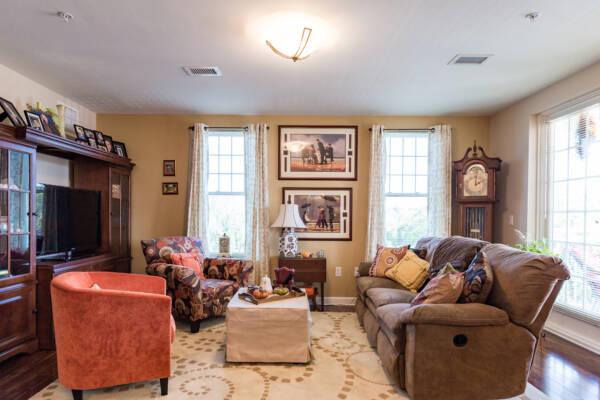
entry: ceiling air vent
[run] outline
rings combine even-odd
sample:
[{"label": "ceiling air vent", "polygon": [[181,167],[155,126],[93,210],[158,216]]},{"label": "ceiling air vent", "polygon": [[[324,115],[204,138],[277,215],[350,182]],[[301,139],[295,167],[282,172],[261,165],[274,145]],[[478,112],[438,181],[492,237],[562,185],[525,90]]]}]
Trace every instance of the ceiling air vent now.
[{"label": "ceiling air vent", "polygon": [[221,74],[220,70],[216,67],[205,67],[187,66],[182,67],[182,68],[188,76],[221,76]]},{"label": "ceiling air vent", "polygon": [[493,55],[489,54],[483,54],[481,55],[457,55],[451,59],[448,65],[456,64],[461,65],[481,65]]}]

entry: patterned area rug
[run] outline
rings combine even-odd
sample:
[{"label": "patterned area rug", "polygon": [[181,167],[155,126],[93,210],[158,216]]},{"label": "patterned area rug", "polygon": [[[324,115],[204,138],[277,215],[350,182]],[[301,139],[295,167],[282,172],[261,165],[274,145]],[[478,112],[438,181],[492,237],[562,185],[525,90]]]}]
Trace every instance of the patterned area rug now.
[{"label": "patterned area rug", "polygon": [[[365,332],[359,324],[355,313],[328,312],[312,314],[313,321],[312,336],[313,361],[307,365],[291,364],[228,364],[224,362],[225,336],[225,320],[222,316],[203,323],[201,331],[196,334],[189,333],[189,326],[184,324],[178,325],[177,335],[173,348],[172,376],[169,381],[169,395],[163,399],[265,400],[270,399],[298,400],[303,399],[383,400],[409,399],[407,394],[392,385],[381,365],[378,356],[368,344]],[[132,399],[161,399],[159,381],[153,380],[97,390],[84,391],[85,400]],[[35,400],[72,400],[71,392],[56,381],[34,396]],[[526,393],[516,398],[522,400],[543,400],[550,399],[528,383]]]}]

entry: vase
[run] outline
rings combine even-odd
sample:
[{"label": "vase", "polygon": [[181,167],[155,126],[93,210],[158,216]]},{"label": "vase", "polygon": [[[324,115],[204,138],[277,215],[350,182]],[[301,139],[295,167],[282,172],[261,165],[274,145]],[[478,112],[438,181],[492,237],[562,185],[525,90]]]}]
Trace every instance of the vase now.
[{"label": "vase", "polygon": [[57,115],[58,115],[56,123],[56,127],[61,137],[66,138],[65,127],[64,114],[65,116],[65,106],[63,105],[57,105]]}]

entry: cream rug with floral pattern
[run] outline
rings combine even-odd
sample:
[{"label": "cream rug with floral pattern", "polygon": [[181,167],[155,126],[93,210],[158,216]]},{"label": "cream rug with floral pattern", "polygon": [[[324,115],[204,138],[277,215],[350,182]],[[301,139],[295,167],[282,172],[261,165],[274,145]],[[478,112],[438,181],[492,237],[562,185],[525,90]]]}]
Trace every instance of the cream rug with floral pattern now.
[{"label": "cream rug with floral pattern", "polygon": [[[178,325],[177,336],[173,346],[172,376],[169,381],[169,394],[162,399],[185,399],[262,400],[273,399],[298,400],[303,399],[382,400],[408,399],[407,394],[393,386],[385,373],[377,355],[368,344],[365,332],[359,324],[355,313],[329,312],[311,314],[313,319],[312,340],[313,361],[307,365],[291,364],[229,364],[224,362],[225,334],[225,319],[221,317],[204,322],[199,333],[189,334],[189,326],[185,324]],[[153,380],[103,389],[84,391],[84,400],[133,399],[161,399],[159,380]],[[35,400],[72,400],[71,392],[56,381],[34,396]],[[549,398],[528,383],[526,393],[514,399],[529,400],[547,400]]]}]

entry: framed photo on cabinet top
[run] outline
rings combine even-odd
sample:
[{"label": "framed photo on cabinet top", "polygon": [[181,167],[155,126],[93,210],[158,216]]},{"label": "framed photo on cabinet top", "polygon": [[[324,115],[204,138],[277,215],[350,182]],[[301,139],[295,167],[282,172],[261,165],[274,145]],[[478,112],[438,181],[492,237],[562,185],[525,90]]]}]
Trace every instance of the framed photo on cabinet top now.
[{"label": "framed photo on cabinet top", "polygon": [[279,125],[279,140],[278,175],[280,180],[357,180],[357,140],[358,126],[301,126]]}]

